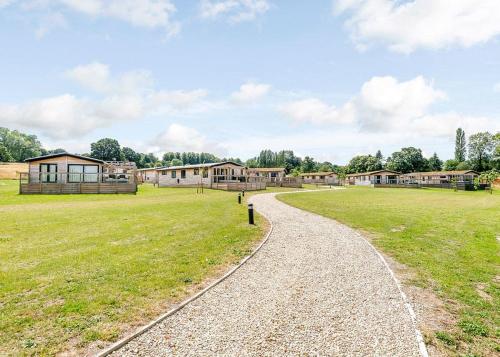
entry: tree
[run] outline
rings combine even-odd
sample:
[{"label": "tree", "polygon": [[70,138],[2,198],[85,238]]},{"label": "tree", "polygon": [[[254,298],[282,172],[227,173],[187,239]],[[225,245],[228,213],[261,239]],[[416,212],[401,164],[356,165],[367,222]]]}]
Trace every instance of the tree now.
[{"label": "tree", "polygon": [[459,163],[465,161],[466,159],[466,142],[465,133],[462,128],[458,128],[456,131],[455,150],[455,160],[459,162]]},{"label": "tree", "polygon": [[499,172],[494,169],[492,169],[492,170],[481,173],[481,174],[475,181],[476,190],[479,185],[479,183],[483,182],[488,184],[490,188],[490,192],[492,195],[493,191],[493,183],[499,176],[500,178],[500,172]]},{"label": "tree", "polygon": [[487,132],[482,132],[471,135],[469,138],[469,143],[468,147],[469,151],[469,160],[473,169],[480,172],[488,169],[490,160],[492,156],[495,145],[495,141],[494,137],[491,133]]},{"label": "tree", "polygon": [[383,156],[380,150],[378,150],[375,156],[376,158],[382,162],[383,160]]},{"label": "tree", "polygon": [[103,138],[94,143],[91,144],[91,152],[90,154],[92,158],[94,158],[106,161],[119,161],[123,159],[123,157],[120,145],[118,141],[114,139],[108,138]]},{"label": "tree", "polygon": [[42,154],[42,148],[41,144],[35,135],[31,135],[22,133],[16,130],[9,130],[9,129],[0,127],[0,142],[7,150],[12,158],[12,162],[13,161],[21,162],[28,158],[39,156]]},{"label": "tree", "polygon": [[122,157],[127,161],[136,163],[136,166],[140,168],[141,164],[141,154],[136,152],[131,148],[127,147],[123,147],[121,151],[122,151]]},{"label": "tree", "polygon": [[471,169],[471,165],[466,161],[462,162],[460,162],[456,167],[455,169],[458,170],[469,170]]},{"label": "tree", "polygon": [[184,164],[181,159],[174,158],[170,163],[169,167],[170,166],[182,166]]},{"label": "tree", "polygon": [[419,172],[428,170],[428,161],[423,157],[421,149],[419,149],[412,147],[406,147],[408,148],[403,148],[398,152],[394,152],[387,160],[386,169],[397,171],[403,173],[415,172]]},{"label": "tree", "polygon": [[459,162],[458,161],[453,159],[448,159],[450,160],[446,160],[444,164],[444,170],[448,171],[452,171],[456,170],[456,169],[459,164]]},{"label": "tree", "polygon": [[443,162],[441,161],[437,155],[437,153],[434,153],[432,157],[428,160],[428,165],[430,170],[433,171],[441,171],[442,169]]},{"label": "tree", "polygon": [[4,145],[0,143],[0,162],[9,162],[13,161],[13,157]]},{"label": "tree", "polygon": [[352,158],[349,163],[347,169],[348,173],[357,173],[380,170],[383,167],[382,162],[379,158],[369,155],[359,155]]},{"label": "tree", "polygon": [[316,163],[312,157],[306,156],[302,162],[301,169],[302,172],[306,173],[311,172],[315,172],[316,170]]},{"label": "tree", "polygon": [[494,138],[495,142],[495,148],[491,162],[492,165],[495,169],[500,170],[500,132],[496,134]]}]

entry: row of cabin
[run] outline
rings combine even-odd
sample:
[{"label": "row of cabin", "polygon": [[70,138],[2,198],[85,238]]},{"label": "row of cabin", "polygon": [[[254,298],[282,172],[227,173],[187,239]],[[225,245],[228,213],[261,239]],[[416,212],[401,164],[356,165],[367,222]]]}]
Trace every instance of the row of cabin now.
[{"label": "row of cabin", "polygon": [[480,176],[478,172],[471,170],[443,171],[425,172],[415,172],[403,174],[395,171],[387,170],[379,170],[374,171],[347,175],[347,183],[350,185],[373,186],[381,185],[422,186],[429,186],[450,187],[455,183],[459,188],[468,189],[472,189],[474,184],[474,179]]}]

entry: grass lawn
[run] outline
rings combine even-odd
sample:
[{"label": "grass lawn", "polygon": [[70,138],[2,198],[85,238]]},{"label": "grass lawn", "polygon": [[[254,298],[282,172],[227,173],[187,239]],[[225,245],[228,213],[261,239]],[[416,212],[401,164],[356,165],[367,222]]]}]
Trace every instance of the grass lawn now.
[{"label": "grass lawn", "polygon": [[169,304],[181,300],[207,278],[215,276],[250,252],[266,231],[265,222],[257,215],[256,226],[248,226],[246,206],[237,204],[236,193],[208,190],[202,195],[197,195],[195,189],[183,188],[154,188],[149,185],[141,185],[137,195],[17,195],[17,181],[0,181],[0,355],[52,355],[65,350],[81,350],[102,346],[117,339],[132,327],[143,324],[167,309]]},{"label": "grass lawn", "polygon": [[352,227],[361,229],[369,233],[378,248],[401,263],[411,267],[416,276],[412,283],[434,291],[445,303],[446,309],[453,314],[454,320],[441,331],[429,331],[426,336],[429,343],[436,344],[440,350],[450,355],[470,356],[495,355],[500,351],[499,336],[500,317],[500,256],[499,252],[500,230],[500,193],[491,194],[483,192],[455,192],[451,190],[413,189],[379,189],[355,187],[342,190],[285,195],[279,195],[279,199],[291,205],[333,218]]}]

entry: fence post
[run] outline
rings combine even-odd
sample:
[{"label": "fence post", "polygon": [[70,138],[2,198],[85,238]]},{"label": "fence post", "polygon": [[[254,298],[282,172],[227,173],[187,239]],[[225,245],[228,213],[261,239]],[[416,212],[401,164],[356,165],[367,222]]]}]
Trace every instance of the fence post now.
[{"label": "fence post", "polygon": [[241,197],[242,197],[240,192],[238,195],[238,203],[241,204]]},{"label": "fence post", "polygon": [[248,217],[249,223],[250,225],[254,225],[254,215],[253,204],[248,204]]}]

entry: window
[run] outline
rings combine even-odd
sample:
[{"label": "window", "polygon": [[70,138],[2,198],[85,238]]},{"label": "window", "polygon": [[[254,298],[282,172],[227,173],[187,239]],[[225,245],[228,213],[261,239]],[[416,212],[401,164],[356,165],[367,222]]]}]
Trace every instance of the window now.
[{"label": "window", "polygon": [[199,168],[194,168],[194,175],[199,175]]},{"label": "window", "polygon": [[176,172],[174,169],[171,173],[171,178],[176,178]]},{"label": "window", "polygon": [[161,173],[162,177],[163,176],[167,175],[167,171],[166,170],[162,170]]},{"label": "window", "polygon": [[40,178],[41,182],[46,183],[56,183],[57,181],[57,164],[40,164],[40,174],[41,172]]},{"label": "window", "polygon": [[202,174],[203,178],[208,178],[208,169],[204,168],[203,169]]},{"label": "window", "polygon": [[84,165],[68,164],[68,182],[71,183],[90,182],[94,183],[98,182],[98,175],[99,169],[98,165]]},{"label": "window", "polygon": [[186,177],[186,170],[181,170],[181,179],[185,179]]}]

